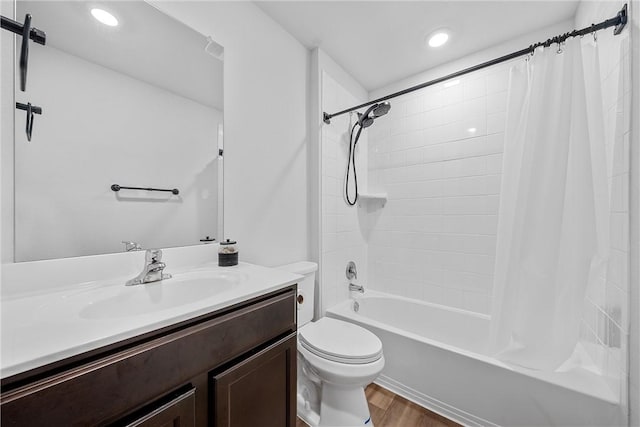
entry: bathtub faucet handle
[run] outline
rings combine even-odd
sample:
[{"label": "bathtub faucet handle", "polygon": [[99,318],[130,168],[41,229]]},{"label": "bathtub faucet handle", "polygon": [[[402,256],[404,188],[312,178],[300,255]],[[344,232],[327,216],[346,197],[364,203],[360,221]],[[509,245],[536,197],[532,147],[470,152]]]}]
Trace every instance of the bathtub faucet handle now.
[{"label": "bathtub faucet handle", "polygon": [[349,281],[353,280],[357,280],[357,271],[355,262],[351,261],[349,261],[346,268],[346,276]]}]

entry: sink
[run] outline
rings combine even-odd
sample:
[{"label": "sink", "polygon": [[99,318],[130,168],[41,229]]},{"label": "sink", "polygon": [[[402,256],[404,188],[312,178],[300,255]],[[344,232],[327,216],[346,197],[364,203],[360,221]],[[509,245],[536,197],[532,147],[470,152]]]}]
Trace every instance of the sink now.
[{"label": "sink", "polygon": [[199,302],[230,290],[240,285],[247,278],[245,273],[234,271],[221,271],[216,268],[211,270],[197,270],[174,274],[172,278],[157,282],[133,286],[112,285],[96,289],[89,289],[60,297],[40,309],[38,314],[46,316],[53,311],[65,310],[72,307],[78,313],[79,317],[87,319],[100,319],[119,318],[144,315]]}]

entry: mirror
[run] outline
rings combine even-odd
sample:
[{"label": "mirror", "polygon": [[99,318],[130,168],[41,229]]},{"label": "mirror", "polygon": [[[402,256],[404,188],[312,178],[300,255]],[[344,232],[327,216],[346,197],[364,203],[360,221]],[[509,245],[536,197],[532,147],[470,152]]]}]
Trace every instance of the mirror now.
[{"label": "mirror", "polygon": [[[21,92],[16,78],[15,102],[40,106],[43,114],[35,115],[31,141],[27,141],[25,130],[26,113],[19,110],[15,111],[14,182],[14,262],[92,255],[126,251],[124,241],[137,242],[143,249],[202,244],[201,240],[222,238],[223,70],[223,48],[211,39],[167,15],[142,0],[111,2],[45,1],[17,1],[16,17],[33,16],[33,25],[47,33],[46,46],[31,43],[26,92]],[[178,192],[132,189],[124,187],[141,187]]]}]

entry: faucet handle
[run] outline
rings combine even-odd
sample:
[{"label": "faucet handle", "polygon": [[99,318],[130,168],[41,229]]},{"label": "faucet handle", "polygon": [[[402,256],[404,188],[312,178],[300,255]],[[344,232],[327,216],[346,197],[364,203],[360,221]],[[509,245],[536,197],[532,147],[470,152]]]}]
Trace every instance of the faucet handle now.
[{"label": "faucet handle", "polygon": [[156,263],[161,261],[162,257],[162,250],[158,249],[147,249],[145,255],[145,259],[147,263]]},{"label": "faucet handle", "polygon": [[354,261],[349,261],[346,268],[346,276],[349,281],[356,279],[357,281],[357,274],[356,265]]},{"label": "faucet handle", "polygon": [[134,241],[122,241],[122,242],[125,246],[125,252],[134,251],[142,250],[142,249],[141,245]]}]

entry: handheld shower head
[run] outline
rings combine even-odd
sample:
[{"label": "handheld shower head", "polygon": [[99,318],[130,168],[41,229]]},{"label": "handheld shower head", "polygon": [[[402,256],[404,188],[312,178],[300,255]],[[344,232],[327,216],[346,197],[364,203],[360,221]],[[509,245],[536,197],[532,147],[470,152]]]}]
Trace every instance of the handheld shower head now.
[{"label": "handheld shower head", "polygon": [[375,104],[368,108],[364,114],[358,113],[358,122],[362,128],[366,128],[372,125],[375,119],[388,113],[391,107],[390,102],[383,102],[381,103]]},{"label": "handheld shower head", "polygon": [[388,113],[392,105],[388,102],[381,102],[383,103],[376,104],[374,107],[373,112],[373,116],[376,118],[384,115]]},{"label": "handheld shower head", "polygon": [[358,122],[361,127],[362,128],[366,128],[372,125],[374,121],[374,117],[373,117],[368,114],[364,114],[358,113]]}]

